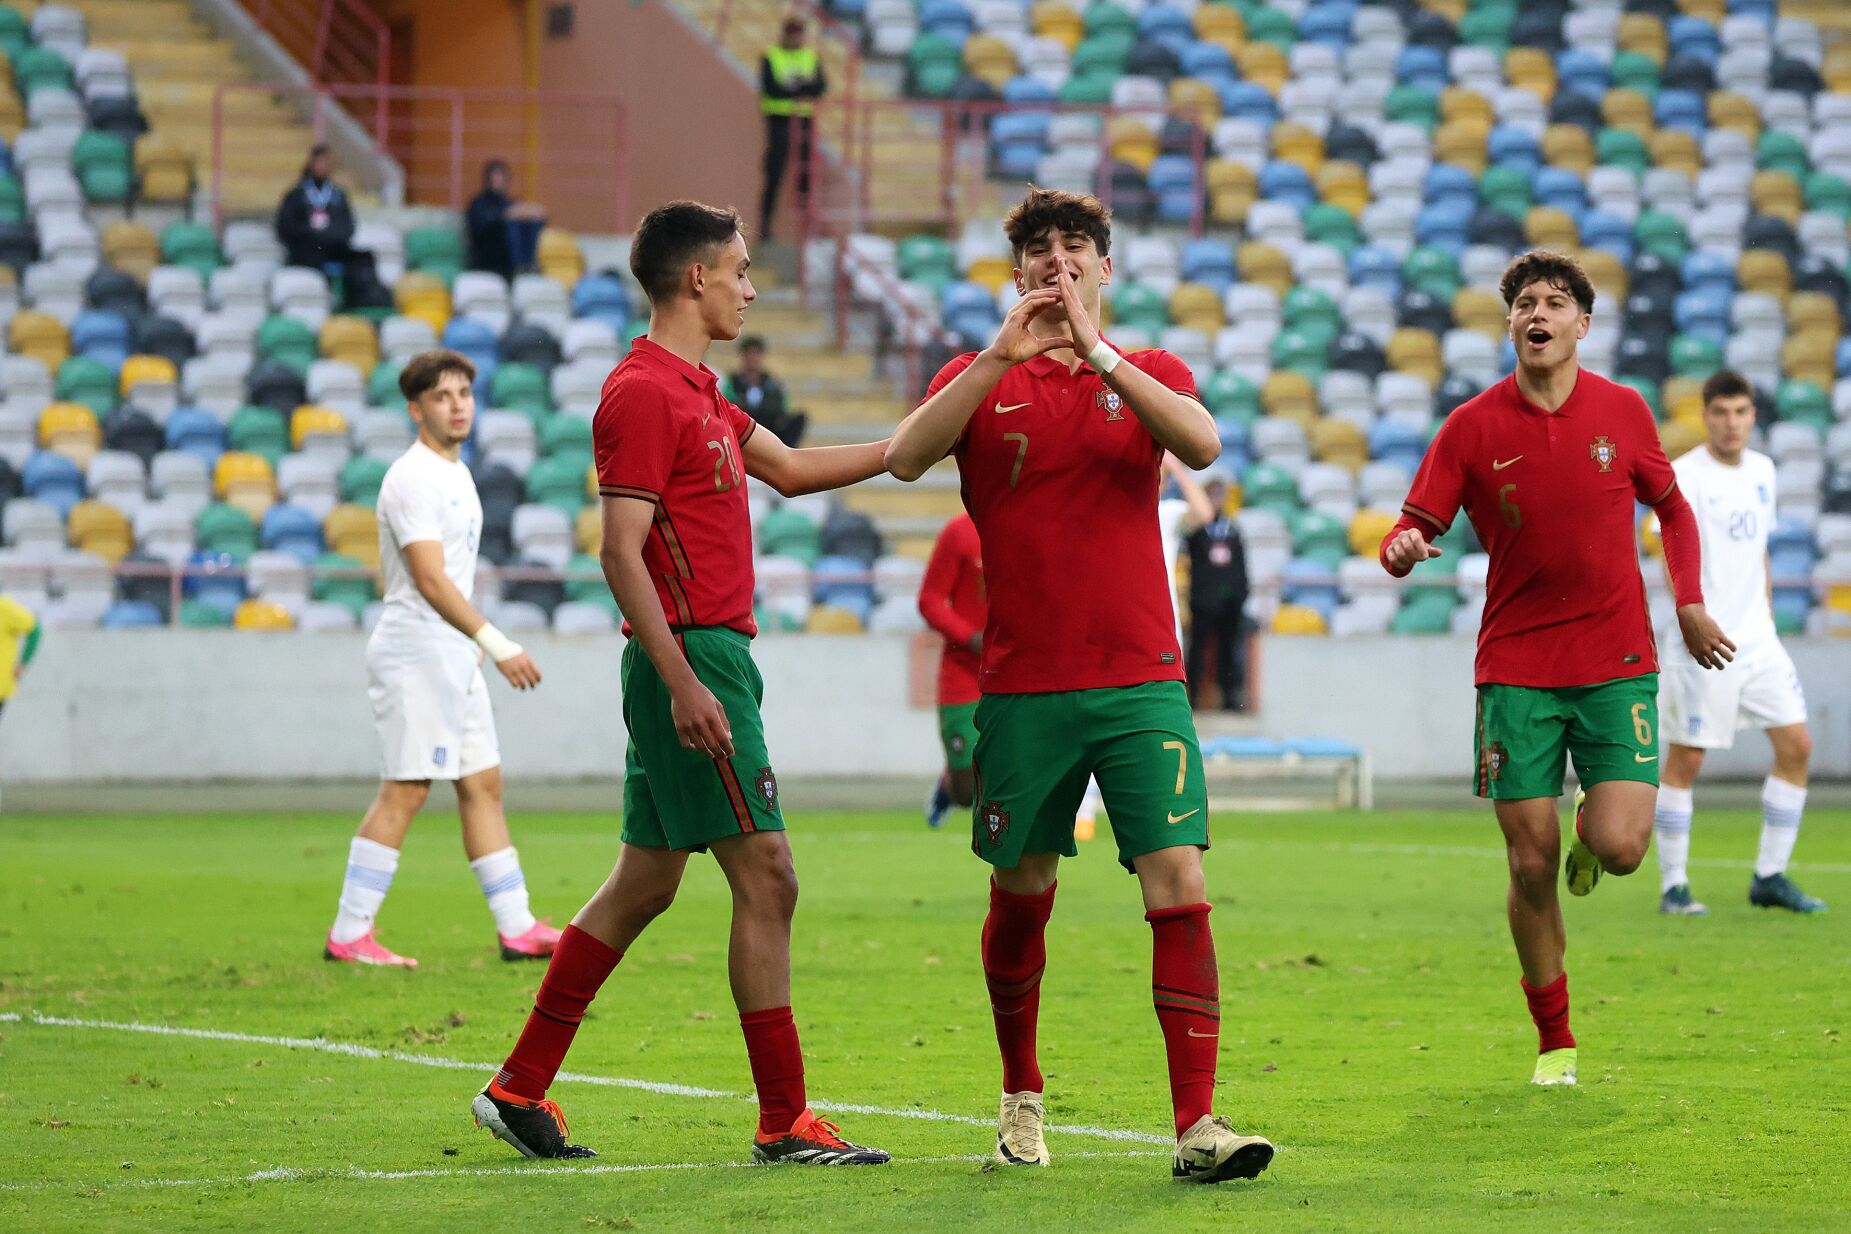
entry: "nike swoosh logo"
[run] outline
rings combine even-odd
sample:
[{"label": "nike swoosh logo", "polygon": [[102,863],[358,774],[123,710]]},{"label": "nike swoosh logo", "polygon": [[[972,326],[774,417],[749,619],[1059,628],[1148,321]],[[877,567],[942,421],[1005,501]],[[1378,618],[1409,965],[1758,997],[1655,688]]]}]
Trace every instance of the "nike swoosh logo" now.
[{"label": "nike swoosh logo", "polygon": [[1500,471],[1508,467],[1521,460],[1524,456],[1520,455],[1508,460],[1500,462],[1495,460],[1493,461],[1493,471]]},{"label": "nike swoosh logo", "polygon": [[1647,756],[1635,754],[1635,762],[1642,764],[1657,761],[1658,755]]},{"label": "nike swoosh logo", "polygon": [[1170,824],[1175,824],[1185,820],[1200,812],[1199,808],[1181,815],[1177,815],[1173,813],[1167,813],[1167,822]]},{"label": "nike swoosh logo", "polygon": [[1210,1039],[1218,1037],[1218,1032],[1204,1033],[1198,1032],[1191,1027],[1186,1031],[1189,1037]]},{"label": "nike swoosh logo", "polygon": [[1006,414],[1014,410],[1020,409],[1032,405],[1028,402],[1024,402],[1010,405],[1004,405],[1000,404],[996,405],[994,409],[997,414]]}]

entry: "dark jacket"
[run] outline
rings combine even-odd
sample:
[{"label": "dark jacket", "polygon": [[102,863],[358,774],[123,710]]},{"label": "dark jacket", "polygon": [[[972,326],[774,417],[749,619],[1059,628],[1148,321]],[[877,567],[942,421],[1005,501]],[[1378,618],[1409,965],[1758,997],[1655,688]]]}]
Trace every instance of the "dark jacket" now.
[{"label": "dark jacket", "polygon": [[332,181],[314,182],[304,176],[283,198],[278,208],[275,223],[276,235],[286,250],[288,265],[320,268],[330,262],[344,261],[350,253],[355,224],[351,205],[344,191]]},{"label": "dark jacket", "polygon": [[1244,605],[1249,589],[1243,546],[1236,523],[1229,515],[1221,514],[1213,521],[1189,534],[1185,542],[1190,561],[1190,606],[1198,610],[1214,610],[1228,604]]},{"label": "dark jacket", "polygon": [[513,266],[506,225],[506,214],[513,202],[506,194],[484,189],[470,202],[465,219],[470,251],[470,269],[496,272],[506,279],[513,278]]}]

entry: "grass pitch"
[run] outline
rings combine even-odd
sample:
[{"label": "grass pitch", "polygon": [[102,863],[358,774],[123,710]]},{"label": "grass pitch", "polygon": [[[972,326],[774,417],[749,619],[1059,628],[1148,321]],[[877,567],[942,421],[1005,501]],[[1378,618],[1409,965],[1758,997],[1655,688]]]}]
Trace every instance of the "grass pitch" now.
[{"label": "grass pitch", "polygon": [[[541,968],[503,963],[450,823],[428,818],[415,829],[380,927],[384,940],[423,961],[417,973],[352,970],[319,958],[355,816],[0,818],[0,1208],[19,1229],[714,1229],[1379,1230],[1417,1220],[1425,1233],[1484,1229],[1754,1231],[1851,1229],[1851,939],[1851,812],[1812,812],[1793,873],[1837,911],[1807,920],[1748,908],[1745,892],[1758,822],[1745,812],[1699,814],[1692,881],[1715,913],[1702,921],[1658,917],[1654,866],[1567,905],[1581,1088],[1542,1091],[1527,1084],[1535,1046],[1504,924],[1502,852],[1487,812],[1222,817],[1207,865],[1224,984],[1219,1109],[1282,1147],[1258,1182],[1197,1189],[1169,1182],[1167,1086],[1148,986],[1149,940],[1135,891],[1102,839],[1065,868],[1050,934],[1041,1026],[1051,1123],[1051,1170],[985,1171],[999,1072],[976,950],[985,872],[954,828],[934,835],[909,814],[813,814],[796,809],[792,835],[803,892],[795,940],[795,1003],[814,1103],[886,1110],[837,1114],[847,1134],[901,1158],[882,1170],[743,1169],[753,1125],[749,1072],[725,981],[725,888],[711,862],[696,858],[677,905],[629,954],[582,1030],[555,1095],[599,1160],[570,1166],[526,1162],[469,1125],[467,1101],[519,1032]],[[612,818],[548,813],[513,819],[537,912],[565,921],[608,868],[617,848]]]}]

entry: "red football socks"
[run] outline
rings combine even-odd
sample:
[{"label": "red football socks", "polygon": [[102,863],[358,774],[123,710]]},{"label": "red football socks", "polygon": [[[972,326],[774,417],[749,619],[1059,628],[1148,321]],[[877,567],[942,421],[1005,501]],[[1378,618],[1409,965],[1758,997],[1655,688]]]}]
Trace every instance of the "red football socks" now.
[{"label": "red football socks", "polygon": [[534,1007],[516,1045],[493,1082],[500,1091],[529,1100],[542,1100],[556,1075],[592,999],[623,956],[588,933],[569,925],[561,936],[535,998]]},{"label": "red football socks", "polygon": [[1519,980],[1539,1035],[1539,1054],[1557,1049],[1574,1047],[1576,1042],[1569,1028],[1570,1003],[1565,972],[1554,981],[1540,988],[1531,986],[1527,979]]},{"label": "red football socks", "polygon": [[803,1059],[790,1005],[739,1014],[760,1107],[759,1132],[761,1137],[772,1138],[786,1134],[807,1108]]},{"label": "red football socks", "polygon": [[1145,915],[1153,930],[1152,998],[1165,1041],[1177,1133],[1178,1137],[1211,1111],[1217,1063],[1219,1024],[1218,970],[1208,918],[1211,906],[1205,902],[1150,911]]},{"label": "red football socks", "polygon": [[1044,1083],[1036,1055],[1039,988],[1046,961],[1045,933],[1058,883],[1038,895],[1020,895],[1006,891],[992,880],[989,912],[982,931],[982,963],[991,1000],[997,1039],[1003,1062],[1003,1092],[1043,1092]]}]

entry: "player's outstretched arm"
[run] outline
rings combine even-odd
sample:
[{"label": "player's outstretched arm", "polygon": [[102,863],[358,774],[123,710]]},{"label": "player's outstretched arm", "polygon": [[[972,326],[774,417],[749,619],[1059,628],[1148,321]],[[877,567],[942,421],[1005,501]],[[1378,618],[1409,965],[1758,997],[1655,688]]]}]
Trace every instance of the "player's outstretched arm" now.
[{"label": "player's outstretched arm", "polygon": [[886,471],[885,456],[889,441],[842,446],[791,448],[769,431],[754,431],[748,438],[743,449],[745,469],[748,475],[763,481],[785,497],[839,489],[865,480]]},{"label": "player's outstretched arm", "polygon": [[599,559],[613,595],[637,639],[670,693],[672,715],[681,745],[714,757],[731,757],[734,752],[729,723],[723,705],[696,676],[671,631],[643,557],[643,548],[655,520],[656,504],[640,497],[602,497],[603,541]]},{"label": "player's outstretched arm", "polygon": [[1680,632],[1692,657],[1705,668],[1721,670],[1731,661],[1736,647],[1708,613],[1702,597],[1700,535],[1695,515],[1674,481],[1653,505],[1659,520],[1666,568],[1672,583]]},{"label": "player's outstretched arm", "polygon": [[1188,508],[1183,523],[1183,532],[1193,531],[1214,521],[1218,513],[1203,488],[1190,469],[1172,454],[1166,452],[1161,464],[1162,474],[1174,481]]},{"label": "player's outstretched arm", "polygon": [[512,686],[523,690],[539,685],[542,674],[521,646],[509,639],[483,617],[444,572],[443,546],[437,540],[411,542],[403,547],[404,562],[417,591],[447,623],[480,645]]},{"label": "player's outstretched arm", "polygon": [[885,455],[886,470],[903,481],[914,481],[950,453],[978,405],[1010,367],[1040,354],[1074,346],[1065,336],[1041,337],[1031,332],[1030,324],[1060,301],[1058,289],[1040,287],[1023,296],[1006,315],[993,342],[968,365],[903,420],[888,443]]}]

